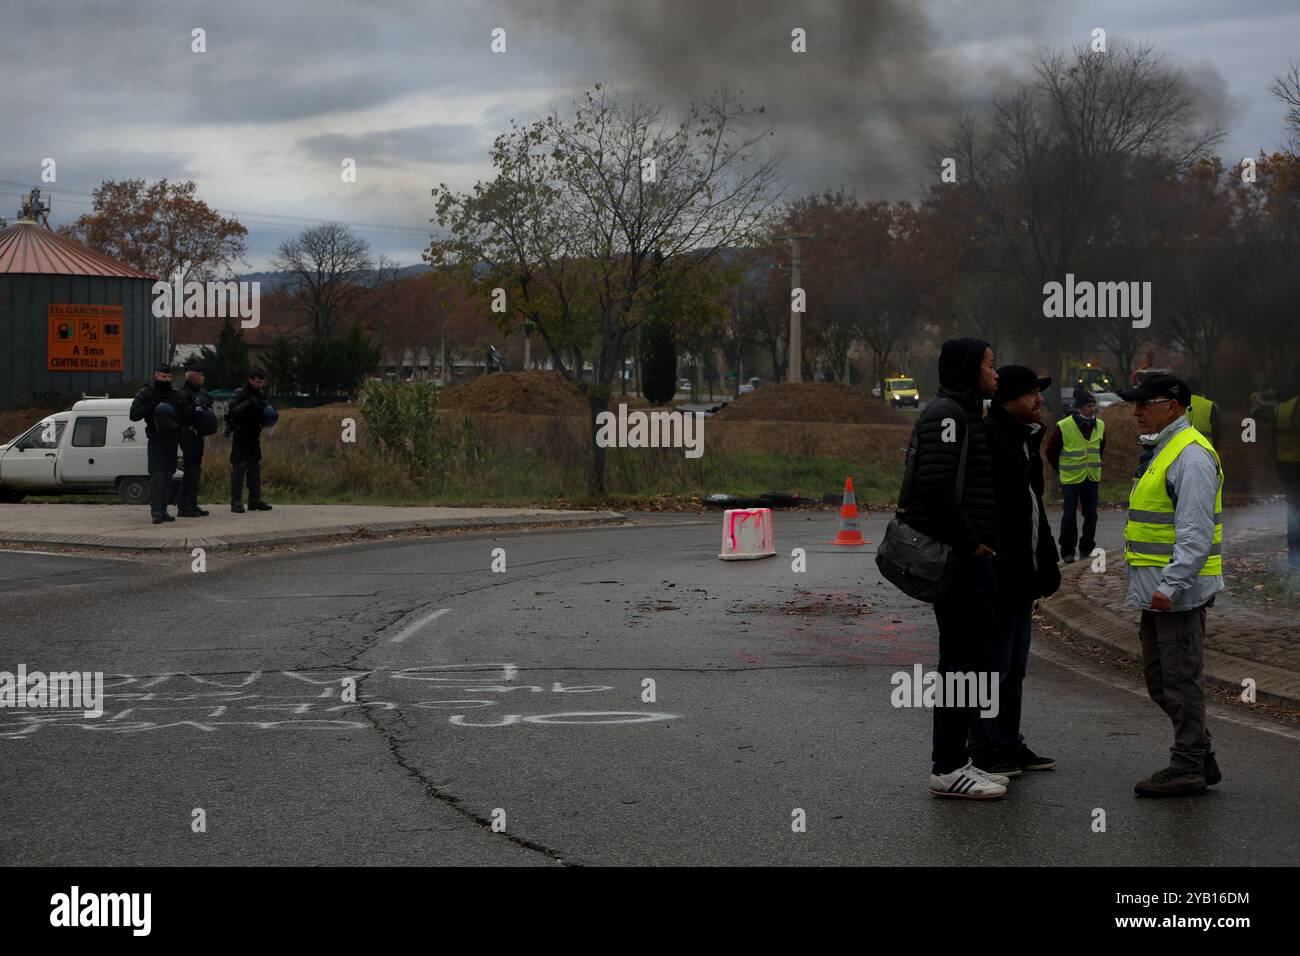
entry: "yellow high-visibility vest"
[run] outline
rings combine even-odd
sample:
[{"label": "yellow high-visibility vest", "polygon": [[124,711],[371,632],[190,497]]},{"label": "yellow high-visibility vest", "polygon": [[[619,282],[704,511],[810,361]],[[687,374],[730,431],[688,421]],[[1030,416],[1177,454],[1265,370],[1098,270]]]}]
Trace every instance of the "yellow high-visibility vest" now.
[{"label": "yellow high-visibility vest", "polygon": [[1174,435],[1134,484],[1129,500],[1128,517],[1125,529],[1125,560],[1127,564],[1137,566],[1165,566],[1172,560],[1176,538],[1175,531],[1175,506],[1165,486],[1166,470],[1191,443],[1199,444],[1210,452],[1219,471],[1214,513],[1215,526],[1211,551],[1199,574],[1213,576],[1222,574],[1222,502],[1223,472],[1219,456],[1207,438],[1194,428],[1187,428]]},{"label": "yellow high-visibility vest", "polygon": [[1278,462],[1300,462],[1300,421],[1297,417],[1299,397],[1294,397],[1279,405],[1276,410],[1276,454]]},{"label": "yellow high-visibility vest", "polygon": [[1062,434],[1062,448],[1059,464],[1059,476],[1062,484],[1080,483],[1086,480],[1099,482],[1101,478],[1101,443],[1104,433],[1104,422],[1099,418],[1094,419],[1095,424],[1090,438],[1085,439],[1072,415],[1056,423]]},{"label": "yellow high-visibility vest", "polygon": [[1203,434],[1207,439],[1211,437],[1212,427],[1212,413],[1215,403],[1204,396],[1193,394],[1186,412],[1186,416],[1193,427]]}]

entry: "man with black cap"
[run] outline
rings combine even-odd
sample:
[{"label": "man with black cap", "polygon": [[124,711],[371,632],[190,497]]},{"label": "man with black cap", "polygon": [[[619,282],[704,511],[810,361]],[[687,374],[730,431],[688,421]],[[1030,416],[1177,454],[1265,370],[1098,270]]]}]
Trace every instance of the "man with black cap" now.
[{"label": "man with black cap", "polygon": [[261,499],[260,472],[261,452],[260,437],[263,426],[266,403],[264,393],[266,374],[262,368],[254,366],[249,371],[247,384],[237,389],[231,397],[226,418],[231,431],[231,512],[246,513],[242,502],[244,481],[246,477],[249,495],[249,510],[268,511],[273,507]]},{"label": "man with black cap", "polygon": [[182,408],[172,385],[170,364],[161,364],[156,367],[153,382],[141,389],[133,399],[129,414],[130,421],[144,421],[147,440],[147,464],[150,476],[150,511],[153,525],[176,520],[166,511],[171,499],[172,482],[178,461],[179,439],[182,422]]},{"label": "man with black cap", "polygon": [[204,450],[203,416],[212,404],[211,398],[203,387],[205,380],[205,368],[196,362],[188,362],[185,367],[185,382],[177,395],[185,409],[184,424],[180,431],[180,446],[183,462],[183,474],[178,505],[178,517],[196,517],[207,516],[209,512],[199,507],[197,498]]},{"label": "man with black cap", "polygon": [[1039,415],[1043,406],[1042,393],[1053,381],[1024,366],[1010,365],[997,369],[997,387],[989,414],[984,423],[992,458],[996,492],[998,543],[993,563],[997,581],[994,628],[979,669],[997,675],[999,708],[996,716],[978,717],[972,722],[970,754],[975,766],[989,773],[1017,778],[1025,770],[1052,770],[1056,761],[1031,750],[1020,730],[1024,680],[1028,662],[1034,600],[1055,593],[1061,582],[1056,549],[1043,502],[1044,478],[1039,448],[1045,431]]},{"label": "man with black cap", "polygon": [[1138,796],[1198,795],[1222,779],[1206,724],[1204,684],[1205,613],[1222,587],[1222,466],[1210,441],[1191,425],[1185,414],[1192,395],[1188,384],[1172,375],[1158,374],[1147,377],[1140,386],[1120,392],[1121,399],[1133,403],[1141,434],[1139,440],[1151,456],[1139,468],[1130,496],[1125,535],[1125,559],[1128,576],[1126,606],[1140,608],[1144,675],[1151,698],[1163,709],[1173,723],[1174,737],[1170,765],[1134,785]]},{"label": "man with black cap", "polygon": [[[1099,489],[1105,443],[1105,423],[1096,416],[1097,403],[1092,391],[1077,386],[1073,394],[1074,412],[1056,423],[1058,427],[1047,440],[1044,451],[1049,463],[1058,473],[1063,495],[1063,511],[1060,528],[1059,541],[1061,558],[1067,563],[1074,562],[1077,542],[1080,555],[1088,557],[1095,548],[1095,536],[1098,519]],[[1082,536],[1080,540],[1076,516],[1076,510],[1082,510],[1083,519]]]},{"label": "man with black cap", "polygon": [[[993,396],[998,382],[991,349],[985,341],[967,337],[944,341],[939,360],[940,389],[918,418],[914,433],[913,481],[907,507],[908,522],[914,529],[952,547],[958,558],[947,593],[933,605],[939,633],[938,674],[977,674],[994,627],[996,580],[992,564],[997,540],[993,469],[982,416],[983,400]],[[992,800],[1005,796],[1008,777],[987,774],[972,763],[967,753],[968,731],[979,708],[941,699],[935,707],[930,791],[934,796]]]}]

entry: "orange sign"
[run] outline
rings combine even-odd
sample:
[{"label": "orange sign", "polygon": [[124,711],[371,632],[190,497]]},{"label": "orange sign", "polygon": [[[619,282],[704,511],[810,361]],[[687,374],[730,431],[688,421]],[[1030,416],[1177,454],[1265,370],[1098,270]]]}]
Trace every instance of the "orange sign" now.
[{"label": "orange sign", "polygon": [[119,372],[124,370],[124,307],[120,305],[49,304],[47,312],[48,324],[47,354],[48,370]]}]

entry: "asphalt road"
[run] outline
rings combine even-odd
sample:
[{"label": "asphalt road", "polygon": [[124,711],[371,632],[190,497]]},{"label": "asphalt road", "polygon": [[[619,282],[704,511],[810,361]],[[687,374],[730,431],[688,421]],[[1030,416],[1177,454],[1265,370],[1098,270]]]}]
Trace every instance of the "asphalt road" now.
[{"label": "asphalt road", "polygon": [[[1,669],[105,671],[109,686],[104,716],[0,710],[0,864],[811,864],[1293,864],[1300,854],[1299,732],[1215,705],[1213,729],[1225,780],[1204,799],[1136,800],[1131,784],[1166,763],[1169,726],[1136,681],[1041,640],[1030,667],[1025,727],[1032,747],[1057,757],[1060,768],[1015,780],[1007,800],[989,803],[933,800],[927,793],[930,711],[891,706],[891,674],[936,660],[933,616],[880,581],[871,551],[832,548],[833,515],[777,514],[777,559],[719,562],[719,519],[644,518],[641,526],[449,538],[407,538],[335,548],[252,555],[210,554],[204,574],[174,556],[122,560],[0,551]],[[794,547],[807,549],[807,572],[792,571]],[[504,548],[505,572],[491,571],[494,548]],[[806,833],[791,832],[796,810],[806,815]],[[865,523],[871,540],[883,531],[879,516]],[[1106,832],[1093,832],[1096,809],[1105,810]],[[1107,516],[1103,544],[1117,533],[1116,517]]]}]

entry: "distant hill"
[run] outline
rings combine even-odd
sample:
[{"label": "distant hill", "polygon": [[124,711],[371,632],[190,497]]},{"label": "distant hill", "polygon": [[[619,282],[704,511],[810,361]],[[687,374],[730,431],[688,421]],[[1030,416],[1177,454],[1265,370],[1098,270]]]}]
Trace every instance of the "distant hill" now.
[{"label": "distant hill", "polygon": [[[289,282],[292,274],[286,272],[272,271],[245,273],[239,277],[242,281],[253,282],[259,282],[262,292],[268,292],[277,289]],[[398,269],[398,275],[403,278],[420,275],[430,270],[427,264],[419,264]]]}]

